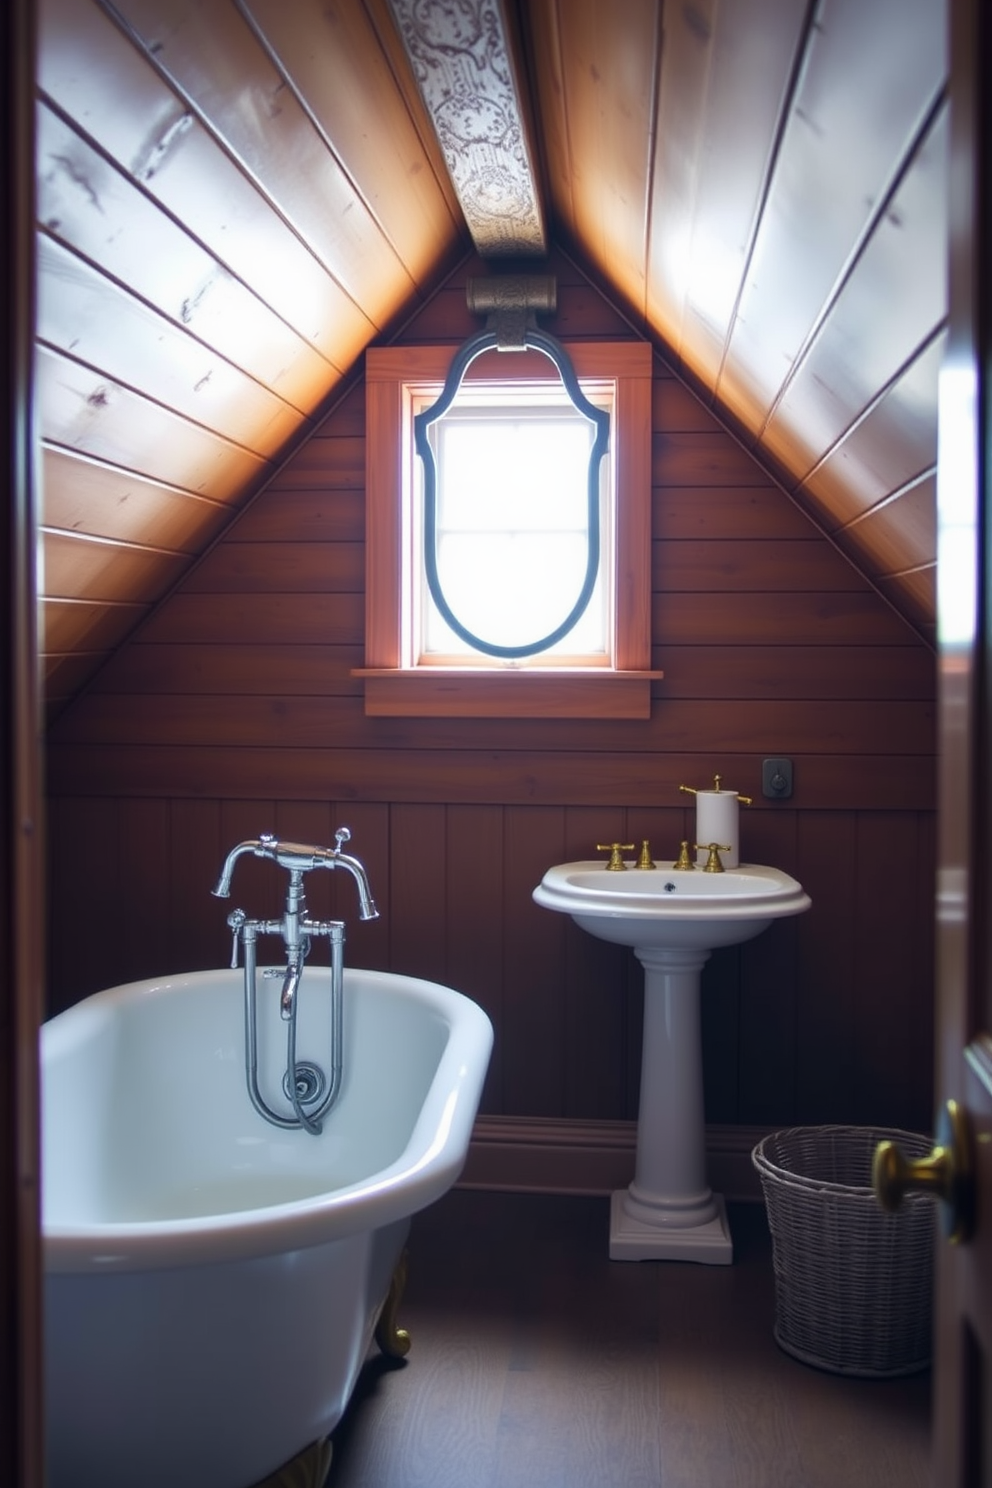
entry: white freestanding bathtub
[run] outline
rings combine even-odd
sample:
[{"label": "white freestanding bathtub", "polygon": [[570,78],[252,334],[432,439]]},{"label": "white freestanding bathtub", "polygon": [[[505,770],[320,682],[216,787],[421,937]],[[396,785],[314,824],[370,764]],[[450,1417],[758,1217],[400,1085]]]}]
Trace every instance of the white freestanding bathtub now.
[{"label": "white freestanding bathtub", "polygon": [[[451,1187],[463,1166],[491,1049],[492,1026],[477,1004],[446,987],[394,974],[345,970],[344,1057],[340,1095],[318,1136],[274,1126],[255,1113],[245,1087],[241,972],[222,970],[130,984],[94,995],[50,1021],[42,1030],[46,1402],[49,1488],[249,1488],[329,1434],[345,1410],[414,1214]],[[320,1060],[327,1045],[329,972],[311,964],[300,989],[297,1057]],[[277,983],[265,983],[259,1019],[259,1084],[289,1114],[281,1086],[286,1044],[279,1027]]]}]

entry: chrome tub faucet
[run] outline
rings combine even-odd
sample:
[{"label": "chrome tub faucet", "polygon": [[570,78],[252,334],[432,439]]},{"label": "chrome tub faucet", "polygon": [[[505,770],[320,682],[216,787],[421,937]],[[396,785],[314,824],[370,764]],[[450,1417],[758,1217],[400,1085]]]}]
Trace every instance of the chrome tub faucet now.
[{"label": "chrome tub faucet", "polygon": [[[239,944],[244,947],[246,1074],[252,1104],[268,1121],[280,1126],[299,1126],[315,1135],[321,1131],[320,1120],[338,1096],[341,1074],[344,923],[340,921],[321,921],[308,918],[303,874],[316,868],[344,869],[354,878],[359,898],[359,917],[366,921],[379,917],[361,861],[341,851],[352,834],[343,826],[336,831],[334,849],[283,841],[268,833],[239,844],[229,852],[212,895],[228,898],[234,869],[239,858],[247,854],[268,859],[289,871],[286,905],[281,919],[253,920],[237,908],[226,918],[233,935],[231,968],[237,967]],[[256,946],[259,935],[279,935],[283,940],[286,960],[284,972],[266,969],[262,977],[282,977],[280,1016],[287,1024],[287,1065],[283,1086],[294,1112],[292,1119],[276,1114],[260,1094],[257,1078],[256,994]],[[317,1065],[296,1064],[297,995],[313,936],[328,938],[331,948],[331,1069],[329,1081]],[[319,1101],[319,1108],[308,1113],[303,1110],[304,1101]]]}]

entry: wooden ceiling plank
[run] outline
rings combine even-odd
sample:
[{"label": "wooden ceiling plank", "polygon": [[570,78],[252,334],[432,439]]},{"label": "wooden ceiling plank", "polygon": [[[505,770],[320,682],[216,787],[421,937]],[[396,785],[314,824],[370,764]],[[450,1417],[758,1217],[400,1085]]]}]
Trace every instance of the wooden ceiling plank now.
[{"label": "wooden ceiling plank", "polygon": [[145,603],[106,603],[46,597],[40,604],[40,648],[42,654],[70,654],[95,651],[107,654],[120,644],[152,606]]},{"label": "wooden ceiling plank", "polygon": [[647,285],[647,217],[660,37],[658,0],[625,0],[621,10],[623,25],[617,25],[615,9],[596,0],[566,0],[559,31],[569,137],[570,192],[574,208],[574,233],[599,271],[608,274],[624,301],[641,316],[645,314]]},{"label": "wooden ceiling plank", "polygon": [[124,542],[138,542],[193,556],[231,520],[230,507],[101,463],[63,449],[43,448],[43,516],[47,525],[69,531],[75,530]]},{"label": "wooden ceiling plank", "polygon": [[68,116],[85,123],[78,126],[232,272],[299,333],[338,366],[350,367],[374,332],[373,323],[277,213],[265,196],[92,0],[40,0],[40,84],[44,95]]},{"label": "wooden ceiling plank", "polygon": [[943,331],[920,351],[865,416],[852,427],[807,478],[798,494],[803,502],[812,502],[828,531],[845,525],[935,466],[937,455],[937,403],[938,379],[947,341]]},{"label": "wooden ceiling plank", "polygon": [[805,475],[857,420],[876,395],[945,322],[947,311],[946,264],[946,190],[947,109],[940,112],[877,228],[870,239],[765,430],[762,443],[772,457]]},{"label": "wooden ceiling plank", "polygon": [[744,274],[748,268],[767,180],[806,25],[807,0],[737,0],[733,5],[683,6],[666,13],[651,229],[648,313],[653,322],[672,325],[672,343],[684,366],[707,384],[717,386]]},{"label": "wooden ceiling plank", "polygon": [[760,430],[821,316],[870,232],[879,208],[901,172],[947,76],[943,5],[937,0],[874,0],[869,6],[853,0],[828,0],[818,9],[798,90],[784,135],[717,397],[749,427]]},{"label": "wooden ceiling plank", "polygon": [[266,459],[275,456],[301,426],[299,412],[215,353],[54,240],[41,233],[37,243],[38,287],[38,336],[41,342],[98,369],[107,377]]},{"label": "wooden ceiling plank", "polygon": [[175,324],[187,327],[199,340],[305,414],[312,413],[337,381],[342,370],[312,346],[166,213],[155,201],[43,103],[38,107],[38,216],[46,231],[167,316]]},{"label": "wooden ceiling plank", "polygon": [[936,563],[889,578],[882,578],[879,583],[880,591],[885,594],[895,609],[904,614],[922,637],[933,647],[936,640],[936,600],[937,568]]},{"label": "wooden ceiling plank", "polygon": [[912,569],[926,567],[936,562],[936,474],[932,473],[909,487],[902,493],[872,509],[853,525],[843,529],[836,535],[842,546],[880,579]]},{"label": "wooden ceiling plank", "polygon": [[[461,209],[431,120],[412,72],[406,50],[397,30],[388,0],[360,0],[367,15],[396,86],[402,97],[435,177],[439,191],[445,198],[452,221],[461,228],[460,242],[466,250],[469,246],[467,233],[462,226]],[[368,103],[363,103],[361,112],[365,111]]]},{"label": "wooden ceiling plank", "polygon": [[129,546],[79,535],[42,529],[41,535],[44,560],[46,598],[120,603],[156,602],[174,585],[189,564],[185,556]]},{"label": "wooden ceiling plank", "polygon": [[193,106],[372,323],[381,326],[404,306],[417,287],[360,193],[241,14],[226,0],[178,0],[164,8],[159,0],[114,0],[115,7],[158,68]]},{"label": "wooden ceiling plank", "polygon": [[[449,205],[450,182],[441,159],[433,159],[419,133],[377,33],[361,0],[295,0],[291,7],[282,0],[241,0],[242,8],[262,34],[320,130],[375,215],[415,285],[430,279],[441,253],[448,253],[459,237],[460,221]],[[441,189],[439,174],[448,184],[448,193]],[[374,115],[367,105],[375,99]]]},{"label": "wooden ceiling plank", "polygon": [[712,35],[719,0],[700,0],[699,4],[664,14],[657,86],[656,138],[651,187],[648,250],[646,315],[671,348],[677,365],[681,355],[682,330],[690,271],[689,252],[699,186],[698,154],[713,53],[705,40]]},{"label": "wooden ceiling plank", "polygon": [[573,175],[561,51],[561,19],[558,0],[531,0],[521,11],[521,23],[533,76],[536,115],[540,149],[549,198],[549,213],[568,239],[577,243],[576,213],[572,187]]},{"label": "wooden ceiling plank", "polygon": [[38,347],[37,372],[42,437],[53,444],[67,447],[118,467],[195,492],[208,492],[214,500],[232,502],[262,477],[267,466],[259,457],[193,424],[44,347]]}]

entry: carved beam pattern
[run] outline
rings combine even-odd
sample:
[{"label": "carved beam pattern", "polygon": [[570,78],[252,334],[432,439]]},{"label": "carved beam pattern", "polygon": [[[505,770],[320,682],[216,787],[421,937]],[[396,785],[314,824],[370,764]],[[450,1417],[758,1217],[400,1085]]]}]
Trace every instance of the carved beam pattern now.
[{"label": "carved beam pattern", "polygon": [[498,0],[388,0],[433,124],[466,221],[480,257],[543,255],[548,251],[545,229],[503,14]]}]

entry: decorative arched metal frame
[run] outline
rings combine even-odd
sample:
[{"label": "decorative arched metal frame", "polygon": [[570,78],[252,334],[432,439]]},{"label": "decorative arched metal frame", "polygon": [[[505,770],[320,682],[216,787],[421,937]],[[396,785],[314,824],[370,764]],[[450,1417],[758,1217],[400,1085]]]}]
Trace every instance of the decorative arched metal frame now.
[{"label": "decorative arched metal frame", "polygon": [[610,414],[591,403],[583,393],[566,349],[552,336],[536,328],[526,328],[521,348],[539,351],[551,360],[575,409],[595,426],[595,436],[589,459],[587,494],[587,561],[584,579],[575,603],[563,621],[547,635],[522,645],[502,646],[476,635],[456,617],[443,591],[437,563],[437,467],[429,436],[430,426],[444,415],[455,399],[469,366],[480,354],[500,347],[496,330],[484,330],[464,343],[453,359],[438,400],[414,418],[415,447],[422,460],[424,472],[424,554],[428,589],[435,604],[451,630],[473,649],[496,658],[511,660],[534,656],[549,649],[569,633],[587,609],[599,574],[601,545],[600,522],[600,465],[609,443]]}]

